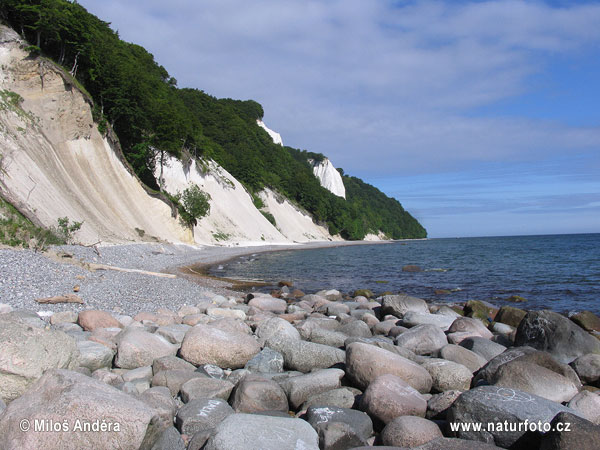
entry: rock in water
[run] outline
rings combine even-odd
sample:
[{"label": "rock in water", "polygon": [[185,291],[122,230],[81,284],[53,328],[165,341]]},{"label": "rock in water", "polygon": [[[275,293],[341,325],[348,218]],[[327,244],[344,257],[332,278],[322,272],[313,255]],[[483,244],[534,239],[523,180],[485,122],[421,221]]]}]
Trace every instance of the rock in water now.
[{"label": "rock in water", "polygon": [[53,368],[75,368],[79,355],[76,342],[73,338],[61,331],[33,327],[16,320],[0,320],[0,399],[9,402],[22,395],[30,384],[41,376],[47,370]]},{"label": "rock in water", "polygon": [[[452,432],[456,437],[493,444],[505,448],[510,448],[518,441],[521,448],[537,448],[538,442],[522,442],[528,430],[526,426],[519,427],[519,423],[523,423],[527,420],[527,424],[549,422],[560,412],[569,412],[576,415],[580,414],[558,403],[519,390],[494,386],[480,386],[462,394],[448,410],[447,419],[451,426],[478,423],[484,424],[480,430],[458,428]],[[488,429],[488,424],[494,425]],[[535,435],[531,439],[538,439]]]},{"label": "rock in water", "polygon": [[583,329],[564,316],[549,310],[530,311],[520,323],[515,338],[515,346],[528,346],[551,353],[559,361],[567,364],[578,357],[590,353],[600,353],[600,341],[592,336]]},{"label": "rock in water", "polygon": [[[58,450],[74,448],[115,449],[128,449],[151,448],[160,433],[159,420],[154,410],[139,400],[99,381],[76,372],[60,369],[55,369],[47,372],[22,396],[11,403],[0,418],[0,434],[3,448]],[[29,421],[30,428],[27,432],[22,431],[24,417]],[[53,430],[48,432],[35,431],[36,424],[44,430]]]},{"label": "rock in water", "polygon": [[299,419],[247,414],[232,414],[217,426],[215,433],[209,440],[204,450],[319,450],[317,433],[306,421]]},{"label": "rock in water", "polygon": [[244,367],[246,363],[260,351],[260,347],[254,338],[242,333],[231,331],[225,331],[212,326],[199,324],[190,329],[185,336],[180,351],[180,355],[187,361],[197,365],[208,364],[213,364],[223,368],[228,368],[235,369]]}]

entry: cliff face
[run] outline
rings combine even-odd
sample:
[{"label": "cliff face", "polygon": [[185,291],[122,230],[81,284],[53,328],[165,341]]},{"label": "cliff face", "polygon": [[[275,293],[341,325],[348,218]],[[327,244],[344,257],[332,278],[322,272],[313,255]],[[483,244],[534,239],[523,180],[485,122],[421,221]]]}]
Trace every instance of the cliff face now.
[{"label": "cliff face", "polygon": [[313,167],[313,174],[319,179],[321,186],[322,186],[337,196],[344,198],[346,197],[345,188],[341,175],[332,164],[329,159],[326,158],[321,161],[317,161],[310,159],[309,162]]},{"label": "cliff face", "polygon": [[83,226],[76,236],[81,243],[141,241],[141,233],[147,239],[157,238],[174,242],[192,242],[192,235],[171,214],[171,208],[164,202],[148,195],[138,180],[126,168],[109,140],[100,135],[92,119],[89,100],[69,81],[68,74],[64,74],[50,62],[41,58],[30,58],[17,34],[8,28],[0,26],[0,90],[3,94],[0,109],[0,147],[2,166],[0,173],[0,194],[36,223],[45,227],[56,226],[59,216],[83,222]]},{"label": "cliff face", "polygon": [[270,129],[266,126],[262,120],[257,120],[257,124],[267,132],[275,144],[283,145],[282,139],[280,134]]}]

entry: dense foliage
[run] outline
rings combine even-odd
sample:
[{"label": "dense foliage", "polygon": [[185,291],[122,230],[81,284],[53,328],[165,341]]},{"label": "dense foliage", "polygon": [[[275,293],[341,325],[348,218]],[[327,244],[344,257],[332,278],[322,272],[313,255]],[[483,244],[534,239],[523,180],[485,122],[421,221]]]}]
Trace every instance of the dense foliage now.
[{"label": "dense foliage", "polygon": [[59,0],[1,0],[0,17],[32,43],[30,50],[50,57],[70,71],[92,96],[95,103],[94,114],[100,130],[109,122],[118,136],[127,159],[144,182],[158,190],[152,169],[157,148],[180,157],[183,153],[198,157],[213,158],[254,193],[265,187],[271,187],[309,211],[319,223],[327,224],[333,234],[339,233],[346,239],[361,239],[369,232],[383,231],[391,238],[426,237],[426,231],[398,202],[355,177],[342,176],[347,192],[347,200],[337,197],[321,187],[307,162],[308,158],[323,160],[323,155],[275,145],[267,133],[255,123],[263,114],[262,106],[256,102],[216,98],[196,89],[178,89],[176,80],[142,47],[122,41],[109,25],[88,12],[75,1]]},{"label": "dense foliage", "polygon": [[210,195],[207,193],[202,191],[197,185],[193,185],[176,196],[179,204],[179,211],[181,220],[188,226],[193,226],[197,224],[197,220],[207,215],[210,211]]}]

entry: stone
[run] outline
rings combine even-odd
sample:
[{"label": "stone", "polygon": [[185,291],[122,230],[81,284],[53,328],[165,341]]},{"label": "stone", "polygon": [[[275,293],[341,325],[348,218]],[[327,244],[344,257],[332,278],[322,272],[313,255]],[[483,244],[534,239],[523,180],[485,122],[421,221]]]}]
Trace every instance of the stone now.
[{"label": "stone", "polygon": [[172,355],[168,355],[163,357],[158,358],[153,361],[152,366],[153,374],[155,375],[162,371],[167,370],[186,370],[193,371],[197,368],[192,364],[176,356]]},{"label": "stone", "polygon": [[600,380],[600,355],[591,353],[578,357],[570,364],[580,378],[582,382],[589,384],[596,383]]},{"label": "stone", "polygon": [[97,328],[104,328],[121,327],[120,322],[107,312],[98,310],[87,310],[79,312],[78,320],[78,324],[86,331],[92,331]]},{"label": "stone", "polygon": [[367,443],[365,439],[358,435],[354,429],[348,424],[341,422],[325,422],[315,428],[318,433],[319,441],[319,448],[323,450],[343,450],[360,445],[364,445]]},{"label": "stone", "polygon": [[166,387],[152,387],[135,396],[140,400],[152,408],[158,416],[161,428],[167,428],[173,425],[174,421],[174,418],[178,408],[177,404]]},{"label": "stone", "polygon": [[91,341],[87,341],[78,341],[77,346],[79,353],[78,365],[81,367],[86,367],[92,372],[103,367],[111,368],[113,359],[115,352],[109,348],[101,344]]},{"label": "stone", "polygon": [[36,313],[28,310],[16,309],[2,315],[2,320],[9,322],[16,322],[33,327],[40,328],[46,328],[46,322]]},{"label": "stone", "polygon": [[50,324],[55,325],[61,323],[76,323],[78,320],[78,314],[73,311],[63,311],[59,312],[55,312],[50,318]]},{"label": "stone", "polygon": [[182,342],[186,332],[191,328],[189,325],[181,324],[172,324],[159,327],[154,334],[161,336],[165,339],[172,344],[180,345]]},{"label": "stone", "polygon": [[341,387],[341,380],[345,373],[339,369],[321,369],[304,375],[296,376],[286,379],[279,384],[287,394],[290,406],[295,410],[299,408],[310,396]]},{"label": "stone", "polygon": [[198,398],[220,398],[227,401],[234,387],[234,385],[228,381],[201,376],[199,377],[192,378],[181,385],[180,392],[182,400],[187,403]]},{"label": "stone", "polygon": [[522,346],[527,345],[539,350],[546,351],[553,355],[559,361],[567,364],[578,357],[590,353],[600,353],[600,341],[592,336],[583,329],[567,318],[550,310],[530,311],[520,323],[515,336],[515,346]]},{"label": "stone", "polygon": [[460,342],[460,346],[472,351],[477,354],[489,361],[496,356],[500,354],[506,350],[505,346],[498,344],[488,339],[480,337],[469,337]]},{"label": "stone", "polygon": [[352,408],[355,404],[356,400],[355,393],[346,386],[310,396],[301,407],[301,410],[305,410],[312,406],[327,405],[342,408]]},{"label": "stone", "polygon": [[495,318],[496,321],[509,325],[516,328],[518,327],[521,321],[528,312],[524,310],[510,306],[502,306],[498,312]]},{"label": "stone", "polygon": [[521,356],[537,352],[531,347],[523,346],[525,347],[518,347],[510,348],[492,359],[475,374],[474,384],[492,384],[494,375],[500,366]]},{"label": "stone", "polygon": [[447,410],[462,393],[464,391],[454,390],[450,390],[432,395],[430,399],[427,400],[427,405],[426,418],[440,420],[445,420]]},{"label": "stone", "polygon": [[448,344],[446,336],[439,326],[428,324],[422,324],[414,327],[399,335],[396,339],[396,345],[410,350],[418,355],[429,355],[435,353],[443,347]]},{"label": "stone", "polygon": [[442,392],[452,390],[466,391],[470,388],[472,376],[472,372],[466,367],[460,364],[454,362],[441,359],[433,359],[422,364],[432,377],[432,389],[436,392]]},{"label": "stone", "polygon": [[62,331],[33,327],[18,320],[5,320],[11,313],[0,316],[0,399],[6,402],[10,402],[23,394],[34,381],[41,377],[44,372],[53,368],[62,368],[71,369],[77,367],[79,356],[76,341]]},{"label": "stone", "polygon": [[318,434],[306,421],[300,419],[277,417],[263,415],[245,414],[238,413],[230,415],[216,427],[215,433],[208,441],[204,449],[209,450],[279,450],[288,449],[319,450]]},{"label": "stone", "polygon": [[382,299],[382,315],[390,314],[396,317],[401,318],[409,311],[420,313],[430,313],[426,302],[422,299],[400,294],[402,295],[385,295]]},{"label": "stone", "polygon": [[355,290],[352,296],[353,297],[363,296],[364,297],[368,299],[369,299],[375,296],[374,295],[372,291],[368,289],[357,289],[359,290]]},{"label": "stone", "polygon": [[171,344],[163,337],[138,329],[130,328],[125,330],[117,338],[117,354],[115,360],[115,365],[120,368],[131,369],[139,367],[152,365],[153,361],[158,358],[169,355],[175,355],[177,352],[177,347]]},{"label": "stone", "polygon": [[490,339],[494,336],[483,323],[481,320],[468,317],[459,317],[452,323],[448,330],[449,333],[460,332],[469,332],[478,335],[483,338]]},{"label": "stone", "polygon": [[324,406],[313,406],[309,408],[306,413],[306,419],[311,426],[318,430],[319,426],[326,423],[339,422],[347,424],[359,436],[365,441],[373,434],[373,423],[369,416],[363,412],[351,409],[337,407],[328,405]]},{"label": "stone", "polygon": [[159,372],[153,376],[151,383],[152,387],[159,386],[167,387],[170,391],[172,396],[176,396],[179,392],[183,384],[194,378],[207,378],[206,376],[197,372],[188,370],[165,370]]},{"label": "stone", "polygon": [[264,411],[281,411],[286,413],[289,409],[287,395],[280,385],[274,381],[265,379],[259,376],[253,375],[248,375],[241,380],[236,387],[232,396],[231,405],[236,412],[247,413],[254,413]]},{"label": "stone", "polygon": [[263,311],[268,311],[277,314],[282,314],[286,312],[287,304],[285,300],[274,298],[270,296],[261,296],[256,297],[249,301],[248,305]]},{"label": "stone", "polygon": [[208,377],[221,380],[226,378],[225,371],[219,367],[213,364],[204,364],[196,369],[195,371]]},{"label": "stone", "polygon": [[361,398],[359,405],[360,409],[381,423],[386,424],[397,417],[406,415],[425,416],[427,408],[427,401],[421,394],[402,379],[394,375],[387,374],[380,376],[371,382]]},{"label": "stone", "polygon": [[251,372],[262,373],[279,373],[283,372],[284,358],[280,353],[267,347],[265,347],[246,364],[245,368]]},{"label": "stone", "polygon": [[464,307],[464,312],[466,316],[474,318],[483,320],[494,319],[498,309],[492,305],[488,303],[476,300],[469,300]]},{"label": "stone", "polygon": [[[451,438],[442,437],[444,438],[438,438],[420,446],[416,447],[419,450],[496,450],[501,448],[498,446],[481,442],[463,439]],[[388,447],[386,448],[397,450],[399,447]]]},{"label": "stone", "polygon": [[308,340],[314,343],[321,344],[333,347],[343,347],[345,341],[349,336],[341,332],[323,329],[319,328],[316,328],[311,331],[310,336]]},{"label": "stone", "polygon": [[569,401],[578,393],[578,389],[577,385],[567,378],[559,374],[544,367],[517,358],[500,366],[494,375],[492,381],[495,386],[517,389],[526,392],[560,403]]},{"label": "stone", "polygon": [[420,266],[416,265],[406,265],[402,267],[402,271],[405,272],[422,272],[423,270]]},{"label": "stone", "polygon": [[447,411],[447,421],[458,427],[451,433],[456,437],[489,443],[505,448],[509,448],[519,442],[520,448],[537,448],[537,436],[531,436],[532,442],[527,440],[530,436],[527,427],[512,429],[497,428],[477,430],[460,428],[457,424],[464,423],[500,423],[506,421],[510,424],[528,421],[528,423],[549,422],[560,412],[576,412],[558,403],[518,390],[494,386],[480,386],[463,393]]},{"label": "stone", "polygon": [[299,340],[290,339],[279,336],[274,336],[265,342],[265,345],[281,353],[284,359],[284,368],[290,370],[295,370],[306,373],[314,369],[323,368],[328,368],[345,362],[346,356],[346,352],[337,348],[321,344]]},{"label": "stone", "polygon": [[439,356],[443,359],[457,363],[467,367],[471,372],[475,372],[485,365],[488,361],[486,359],[476,353],[461,346],[453,344],[449,344],[440,349]]},{"label": "stone", "polygon": [[[597,450],[600,446],[600,427],[584,419],[565,412],[561,412],[554,417],[550,423],[551,430],[541,438],[540,450],[569,450],[573,449],[582,450]],[[564,425],[569,424],[568,429]]]},{"label": "stone", "polygon": [[214,364],[222,368],[228,368],[232,369],[241,368],[260,351],[260,347],[254,338],[240,332],[226,331],[211,326],[199,324],[190,329],[186,334],[182,343],[180,351],[180,356],[187,361],[195,365],[208,364]]},{"label": "stone", "polygon": [[596,425],[600,425],[600,392],[594,392],[594,393],[584,390],[579,393],[570,400],[567,406],[580,413],[583,417]]},{"label": "stone", "polygon": [[280,339],[287,338],[293,340],[301,340],[300,334],[296,328],[295,328],[288,322],[283,319],[275,317],[261,322],[257,327],[255,332],[260,344],[263,345],[265,341],[277,335]]},{"label": "stone", "polygon": [[171,425],[162,432],[157,440],[151,450],[186,450],[186,447],[182,437],[175,427]]},{"label": "stone", "polygon": [[[367,338],[372,336],[371,330],[368,324],[363,320],[356,320],[348,323],[340,327],[338,331],[348,336],[365,337]],[[370,314],[366,314],[363,318],[366,316],[370,316]],[[377,322],[379,321],[373,316]]]},{"label": "stone", "polygon": [[91,377],[100,381],[106,384],[116,387],[123,384],[124,381],[121,375],[113,372],[106,368],[102,368],[97,370],[92,373]]},{"label": "stone", "polygon": [[[0,434],[4,448],[41,449],[89,448],[100,449],[126,449],[151,448],[160,433],[159,421],[155,411],[143,402],[95,379],[72,371],[61,369],[51,369],[32,385],[28,391],[9,405],[0,418]],[[32,427],[35,421],[41,422],[66,424],[66,429],[54,432],[22,432],[19,427],[24,417],[28,419]],[[105,431],[87,431],[80,429],[86,424],[90,427],[95,423],[100,424],[107,423]]]},{"label": "stone", "polygon": [[364,389],[374,380],[381,375],[388,374],[396,375],[407,382],[414,388],[420,392],[425,393],[430,391],[432,384],[432,378],[426,370],[417,364],[399,355],[383,349],[370,345],[357,342],[350,344],[347,348],[346,373],[355,383],[359,388]]},{"label": "stone", "polygon": [[380,439],[383,445],[412,448],[422,445],[437,438],[443,438],[441,430],[436,423],[421,417],[411,416],[401,416],[395,418],[387,424],[380,435]]},{"label": "stone", "polygon": [[582,311],[570,317],[571,320],[586,331],[595,331],[600,332],[600,319],[597,315],[590,311]]},{"label": "stone", "polygon": [[176,425],[178,429],[182,434],[191,435],[200,432],[212,429],[221,423],[225,418],[234,413],[230,405],[225,401],[221,399],[213,399],[199,398],[191,401],[183,406],[177,411],[176,420]]},{"label": "stone", "polygon": [[438,327],[444,331],[448,330],[454,321],[454,317],[445,315],[414,312],[410,311],[405,313],[402,319],[402,324],[407,327],[413,327],[418,325],[427,324],[434,325]]},{"label": "stone", "polygon": [[212,318],[225,318],[238,319],[244,321],[248,318],[245,312],[237,309],[225,308],[209,308],[205,311],[207,315]]}]

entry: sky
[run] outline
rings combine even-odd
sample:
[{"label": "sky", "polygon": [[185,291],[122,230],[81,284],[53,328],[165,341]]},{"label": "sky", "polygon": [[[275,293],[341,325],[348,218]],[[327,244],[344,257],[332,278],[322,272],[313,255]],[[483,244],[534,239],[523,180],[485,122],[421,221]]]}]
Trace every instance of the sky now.
[{"label": "sky", "polygon": [[336,165],[398,199],[427,229],[430,237],[445,237],[600,232],[600,6],[600,1],[521,1],[248,0],[79,0],[80,4],[106,22],[125,40],[144,46],[178,81],[178,86],[198,88],[214,96],[255,100],[263,105],[266,125],[281,134],[285,145],[325,154]]}]

